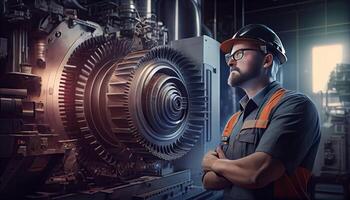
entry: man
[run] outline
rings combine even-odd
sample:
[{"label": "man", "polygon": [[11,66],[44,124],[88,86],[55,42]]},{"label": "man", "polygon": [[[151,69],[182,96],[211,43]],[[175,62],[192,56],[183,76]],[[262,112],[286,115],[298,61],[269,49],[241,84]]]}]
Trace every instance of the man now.
[{"label": "man", "polygon": [[320,139],[320,129],[318,113],[312,101],[303,94],[285,90],[279,83],[275,81],[277,72],[280,65],[287,61],[284,48],[280,39],[270,28],[259,24],[251,24],[242,28],[230,39],[223,42],[219,48],[225,53],[230,70],[228,84],[233,87],[241,87],[247,94],[240,101],[240,111],[232,116],[225,128],[222,139],[222,144],[214,151],[210,151],[203,157],[202,166],[204,172],[203,179],[203,184],[206,189],[219,190],[224,190],[224,199],[308,199],[307,187]]}]

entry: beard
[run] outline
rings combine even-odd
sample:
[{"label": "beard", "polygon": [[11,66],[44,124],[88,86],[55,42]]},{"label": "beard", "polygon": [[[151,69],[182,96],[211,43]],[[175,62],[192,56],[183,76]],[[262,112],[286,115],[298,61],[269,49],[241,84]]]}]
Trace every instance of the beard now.
[{"label": "beard", "polygon": [[234,66],[230,68],[230,73],[227,82],[231,87],[237,87],[241,86],[251,80],[259,76],[261,72],[261,64],[257,62],[253,63],[252,68],[251,69],[244,73],[241,72],[240,69]]},{"label": "beard", "polygon": [[236,87],[240,85],[242,85],[240,84],[246,81],[243,75],[237,70],[231,70],[227,81],[228,85],[230,85],[232,87]]}]

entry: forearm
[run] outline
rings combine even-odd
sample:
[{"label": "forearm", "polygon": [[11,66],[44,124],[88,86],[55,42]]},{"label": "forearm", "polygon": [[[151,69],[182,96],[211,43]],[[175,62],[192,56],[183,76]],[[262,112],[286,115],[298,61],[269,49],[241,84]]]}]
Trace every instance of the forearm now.
[{"label": "forearm", "polygon": [[203,185],[205,189],[214,190],[220,190],[225,188],[231,186],[231,184],[228,180],[223,177],[219,176],[214,172],[212,171],[207,171],[203,178]]},{"label": "forearm", "polygon": [[241,186],[247,188],[256,188],[258,187],[256,181],[256,172],[252,170],[249,168],[241,166],[240,163],[235,160],[221,159],[219,159],[213,164],[212,169],[214,172],[224,177],[232,184]]}]

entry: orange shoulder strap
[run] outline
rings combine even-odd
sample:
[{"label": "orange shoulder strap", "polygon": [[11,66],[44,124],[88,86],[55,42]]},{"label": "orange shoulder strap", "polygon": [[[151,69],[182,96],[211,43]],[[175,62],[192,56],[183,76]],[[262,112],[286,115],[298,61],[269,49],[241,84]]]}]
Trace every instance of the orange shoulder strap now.
[{"label": "orange shoulder strap", "polygon": [[223,132],[221,141],[224,143],[227,143],[230,135],[232,131],[233,128],[238,120],[239,117],[241,113],[241,111],[239,111],[234,114],[233,114],[229,120],[226,124]]},{"label": "orange shoulder strap", "polygon": [[271,112],[276,105],[277,105],[284,95],[286,91],[285,89],[281,88],[280,88],[270,97],[268,101],[264,106],[261,113],[260,114],[258,119],[256,120],[247,120],[244,122],[241,130],[245,129],[256,128],[267,128],[268,123]]}]

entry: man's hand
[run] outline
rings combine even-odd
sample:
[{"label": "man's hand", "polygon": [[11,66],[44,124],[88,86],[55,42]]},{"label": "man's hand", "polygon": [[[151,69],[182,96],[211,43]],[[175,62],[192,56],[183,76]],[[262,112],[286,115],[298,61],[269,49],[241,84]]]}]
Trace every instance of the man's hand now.
[{"label": "man's hand", "polygon": [[214,151],[210,151],[204,156],[202,164],[205,175],[204,173],[202,181],[205,189],[215,190],[219,190],[223,189],[232,185],[225,177],[219,176],[213,171],[211,171],[211,170],[213,163],[219,159],[224,159],[226,158],[220,146],[218,147],[217,147],[215,153]]},{"label": "man's hand", "polygon": [[221,159],[226,159],[226,157],[223,151],[221,146],[218,146],[216,149],[217,155],[218,153],[218,158]]},{"label": "man's hand", "polygon": [[203,158],[202,163],[202,167],[205,173],[206,172],[213,170],[211,168],[214,162],[219,159],[219,156],[217,152],[213,151],[209,151]]},{"label": "man's hand", "polygon": [[232,186],[232,184],[225,178],[221,176],[218,176],[215,172],[211,171],[208,171],[204,176],[202,181],[203,183],[204,188],[208,190],[221,190],[228,187]]}]

